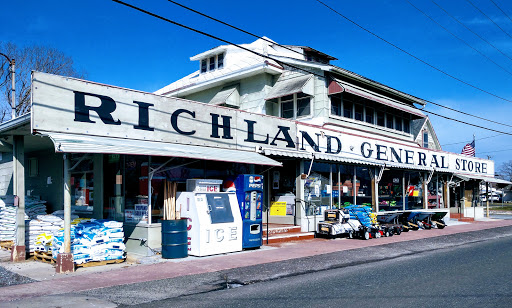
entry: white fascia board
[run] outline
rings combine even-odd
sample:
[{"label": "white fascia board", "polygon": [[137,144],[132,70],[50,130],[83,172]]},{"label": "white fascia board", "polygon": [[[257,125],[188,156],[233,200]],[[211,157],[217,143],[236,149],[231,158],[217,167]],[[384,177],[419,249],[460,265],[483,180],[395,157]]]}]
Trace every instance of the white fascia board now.
[{"label": "white fascia board", "polygon": [[197,83],[189,85],[185,87],[177,89],[161,94],[162,95],[174,97],[181,97],[210,88],[222,85],[228,82],[232,81],[239,80],[263,73],[268,73],[274,75],[282,74],[283,70],[273,66],[266,63],[262,63],[257,65],[250,67],[211,79]]},{"label": "white fascia board", "polygon": [[8,131],[17,129],[18,128],[27,124],[30,124],[31,120],[31,112],[30,112],[23,115],[7,121],[0,124],[0,133],[4,133]]},{"label": "white fascia board", "polygon": [[403,98],[411,102],[419,104],[424,106],[428,103],[421,99],[400,91],[384,85],[366,78],[362,76],[344,69],[331,65],[328,71],[330,71],[344,75],[357,80],[363,83],[367,84],[385,91]]},{"label": "white fascia board", "polygon": [[190,57],[191,62],[192,61],[196,61],[207,57],[225,52],[227,50],[227,46],[220,46],[204,52],[203,52],[192,57]]},{"label": "white fascia board", "polygon": [[296,59],[285,57],[274,55],[270,57],[276,60],[273,60],[277,62],[277,63],[282,62],[287,64],[300,66],[314,68],[314,69],[318,69],[324,71],[328,71],[330,70],[332,66],[330,65],[322,64]]}]

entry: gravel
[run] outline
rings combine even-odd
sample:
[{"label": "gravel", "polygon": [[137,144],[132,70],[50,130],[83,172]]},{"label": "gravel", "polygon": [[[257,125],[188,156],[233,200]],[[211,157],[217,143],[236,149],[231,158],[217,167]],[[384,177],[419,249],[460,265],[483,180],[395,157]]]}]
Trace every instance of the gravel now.
[{"label": "gravel", "polygon": [[0,287],[3,287],[15,285],[29,283],[34,282],[35,280],[12,272],[8,270],[1,266],[0,267]]}]

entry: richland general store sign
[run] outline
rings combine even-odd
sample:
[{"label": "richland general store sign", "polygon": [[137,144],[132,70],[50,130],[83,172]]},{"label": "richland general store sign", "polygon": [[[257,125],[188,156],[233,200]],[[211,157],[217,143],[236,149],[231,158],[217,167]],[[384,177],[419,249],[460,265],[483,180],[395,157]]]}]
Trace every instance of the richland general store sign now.
[{"label": "richland general store sign", "polygon": [[338,132],[279,118],[257,114],[180,99],[167,97],[43,73],[34,72],[32,78],[32,129],[34,133],[61,133],[136,140],[152,141],[253,151],[260,147],[282,149],[324,154],[404,167],[411,166],[473,174],[494,176],[494,165],[492,161],[443,152],[432,151],[413,146]]}]

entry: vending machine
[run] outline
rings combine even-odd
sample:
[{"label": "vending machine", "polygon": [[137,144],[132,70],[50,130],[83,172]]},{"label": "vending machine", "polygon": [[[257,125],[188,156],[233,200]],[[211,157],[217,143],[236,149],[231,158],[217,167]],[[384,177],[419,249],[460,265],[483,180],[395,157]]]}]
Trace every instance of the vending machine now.
[{"label": "vending machine", "polygon": [[263,175],[243,174],[237,177],[235,181],[236,192],[242,218],[242,236],[243,240],[242,245],[243,248],[256,248],[262,246],[262,213],[263,191]]},{"label": "vending machine", "polygon": [[217,254],[233,252],[242,250],[242,222],[236,194],[233,192],[222,192],[221,189],[222,180],[197,179],[191,180],[187,180],[187,192],[178,192],[177,197],[176,206],[181,209],[181,216],[188,219],[188,237],[189,243],[188,254],[195,256],[205,256]]}]

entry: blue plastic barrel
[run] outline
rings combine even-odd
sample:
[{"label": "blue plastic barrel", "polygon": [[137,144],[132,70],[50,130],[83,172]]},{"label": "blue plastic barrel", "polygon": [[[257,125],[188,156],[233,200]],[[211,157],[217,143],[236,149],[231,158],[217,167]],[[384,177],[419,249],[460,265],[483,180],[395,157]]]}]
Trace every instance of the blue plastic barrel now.
[{"label": "blue plastic barrel", "polygon": [[184,258],[188,256],[188,245],[187,218],[176,220],[162,220],[161,224],[162,234],[162,258],[169,259]]}]

